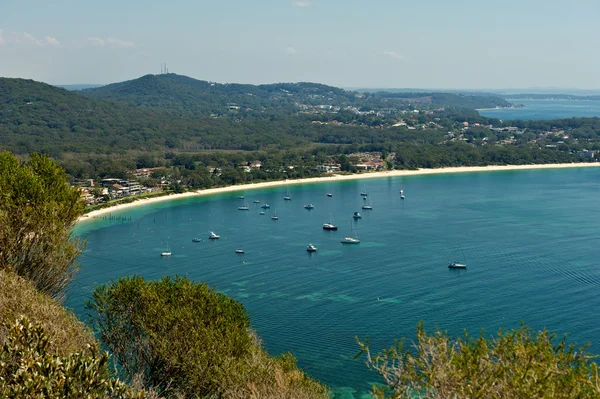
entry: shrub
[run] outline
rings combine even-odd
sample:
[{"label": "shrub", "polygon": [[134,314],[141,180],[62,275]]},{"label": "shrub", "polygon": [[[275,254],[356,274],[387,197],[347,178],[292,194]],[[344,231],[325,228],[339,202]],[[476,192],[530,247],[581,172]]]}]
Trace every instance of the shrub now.
[{"label": "shrub", "polygon": [[80,241],[71,239],[71,230],[84,209],[79,190],[69,186],[63,169],[47,156],[33,154],[28,162],[21,162],[13,155],[4,151],[0,156],[0,269],[11,270],[33,282],[37,289],[53,297],[59,297],[66,286],[72,279],[77,269],[75,261],[83,246]]},{"label": "shrub", "polygon": [[195,283],[184,277],[165,277],[158,281],[146,281],[142,278],[133,276],[96,288],[88,307],[91,311],[91,322],[103,342],[113,354],[124,377],[130,380],[140,377],[144,387],[169,397],[272,398],[326,398],[327,389],[309,378],[297,368],[293,356],[272,358],[263,350],[251,331],[249,319],[243,305],[201,283]]},{"label": "shrub", "polygon": [[53,349],[48,337],[39,323],[31,323],[27,317],[16,321],[10,328],[8,339],[0,351],[0,397],[7,398],[41,398],[52,399],[75,398],[97,399],[104,398],[126,399],[143,398],[147,395],[142,391],[136,392],[121,382],[110,377],[108,366],[108,353],[101,354],[92,346],[86,353],[78,352],[65,356],[58,355]]},{"label": "shrub", "polygon": [[421,323],[417,331],[417,338],[413,352],[404,350],[402,340],[391,348],[373,356],[367,342],[359,342],[361,353],[365,354],[368,367],[378,372],[385,379],[386,387],[374,387],[373,397],[380,398],[390,397],[395,398],[500,398],[504,399],[539,398],[600,398],[600,382],[597,365],[585,351],[585,347],[579,348],[567,344],[565,338],[556,343],[556,336],[547,331],[533,332],[523,325],[518,329],[505,332],[501,330],[495,338],[487,339],[482,335],[474,340],[466,333],[463,339],[452,340],[447,334],[438,331],[432,335],[427,335]]}]

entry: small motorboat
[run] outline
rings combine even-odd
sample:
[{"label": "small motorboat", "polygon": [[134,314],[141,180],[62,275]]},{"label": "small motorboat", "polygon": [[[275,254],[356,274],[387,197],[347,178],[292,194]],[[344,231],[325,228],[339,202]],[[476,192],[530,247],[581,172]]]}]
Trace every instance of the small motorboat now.
[{"label": "small motorboat", "polygon": [[244,254],[244,250],[242,249],[236,249],[235,252],[237,254]]},{"label": "small motorboat", "polygon": [[338,229],[338,227],[331,223],[327,223],[323,224],[323,230],[330,230],[337,231]]},{"label": "small motorboat", "polygon": [[202,240],[203,239],[199,238],[196,237],[192,239],[192,242],[201,242]]},{"label": "small motorboat", "polygon": [[260,203],[260,200],[255,200],[252,202],[256,203]]},{"label": "small motorboat", "polygon": [[332,193],[328,193],[327,196],[328,197],[332,197]]},{"label": "small motorboat", "polygon": [[260,207],[264,209],[269,209],[270,207],[270,205],[265,203]]},{"label": "small motorboat", "polygon": [[240,199],[245,199],[245,196],[241,195],[236,198]]},{"label": "small motorboat", "polygon": [[456,262],[450,262],[448,266],[448,268],[453,269],[466,269],[467,267],[468,266],[464,263]]},{"label": "small motorboat", "polygon": [[307,252],[315,252],[317,251],[317,247],[316,247],[312,244],[308,244],[306,248]]},{"label": "small motorboat", "polygon": [[362,218],[362,215],[358,212],[354,212],[353,217],[354,219],[358,219]]},{"label": "small motorboat", "polygon": [[305,210],[306,209],[310,209],[309,210],[314,208],[314,205],[312,204],[308,204],[304,205]]},{"label": "small motorboat", "polygon": [[263,215],[267,214],[263,211],[259,212],[259,215]]},{"label": "small motorboat", "polygon": [[211,231],[209,237],[207,238],[214,240],[214,239],[218,239],[221,237],[215,233],[212,231]]}]

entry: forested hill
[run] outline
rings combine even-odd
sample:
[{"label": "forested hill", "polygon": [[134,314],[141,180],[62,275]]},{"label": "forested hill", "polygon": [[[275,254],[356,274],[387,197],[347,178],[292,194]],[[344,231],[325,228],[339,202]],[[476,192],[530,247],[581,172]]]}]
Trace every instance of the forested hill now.
[{"label": "forested hill", "polygon": [[0,149],[6,149],[19,154],[26,154],[34,151],[47,153],[57,158],[66,153],[123,153],[127,151],[145,151],[169,148],[202,150],[215,149],[252,150],[268,146],[287,148],[310,143],[311,138],[301,138],[303,132],[297,121],[284,121],[277,123],[249,118],[241,122],[235,122],[222,118],[199,118],[191,116],[181,117],[165,110],[155,109],[142,109],[126,103],[94,99],[71,91],[31,80],[0,78]]},{"label": "forested hill", "polygon": [[176,74],[162,74],[160,75],[146,75],[137,79],[82,91],[83,94],[96,98],[123,101],[142,107],[159,108],[201,116],[212,115],[233,115],[237,118],[248,116],[285,116],[314,107],[335,107],[341,109],[360,109],[386,112],[423,106],[477,108],[508,107],[510,103],[498,96],[484,95],[471,95],[444,93],[359,93],[321,84],[311,83],[284,83],[261,85],[239,84],[224,84],[199,80]]},{"label": "forested hill", "polygon": [[502,97],[488,94],[474,94],[452,93],[430,92],[432,93],[420,92],[416,93],[406,92],[391,92],[382,91],[374,93],[376,97],[393,100],[397,100],[415,103],[424,103],[442,107],[457,107],[477,109],[501,107],[509,107],[513,105]]},{"label": "forested hill", "polygon": [[146,75],[134,80],[111,84],[103,87],[84,90],[82,94],[95,98],[125,101],[140,107],[151,107],[183,112],[190,112],[196,115],[225,114],[235,110],[235,115],[254,114],[289,114],[297,111],[299,102],[309,105],[338,105],[342,106],[359,104],[365,100],[355,93],[329,86],[311,83],[287,83],[264,85],[236,84],[224,84],[193,79],[189,77],[170,73],[158,75]]}]

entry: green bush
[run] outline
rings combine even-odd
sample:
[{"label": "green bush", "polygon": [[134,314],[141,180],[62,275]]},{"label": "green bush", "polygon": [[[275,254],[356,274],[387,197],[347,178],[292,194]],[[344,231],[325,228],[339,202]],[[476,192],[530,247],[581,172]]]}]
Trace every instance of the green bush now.
[{"label": "green bush", "polygon": [[402,340],[391,348],[373,356],[367,342],[358,341],[368,366],[384,377],[387,387],[374,387],[373,397],[378,398],[429,398],[433,399],[456,398],[496,398],[501,399],[544,398],[600,398],[600,382],[597,364],[592,361],[593,357],[585,353],[585,347],[577,348],[567,344],[564,338],[559,342],[555,342],[556,337],[547,331],[533,332],[523,325],[518,329],[505,332],[501,330],[495,338],[487,339],[482,335],[475,340],[466,333],[463,339],[452,340],[446,333],[438,332],[428,336],[421,323],[417,331],[417,338],[413,352],[404,349]]},{"label": "green bush", "polygon": [[48,399],[81,398],[91,399],[100,398],[130,399],[147,397],[143,391],[136,392],[118,380],[111,378],[108,367],[109,361],[108,354],[100,354],[92,345],[87,352],[78,352],[65,356],[58,355],[51,348],[51,342],[41,325],[32,323],[26,317],[17,321],[10,328],[8,339],[0,351],[0,398],[43,398]]},{"label": "green bush", "polygon": [[167,397],[274,398],[327,398],[327,391],[325,387],[309,378],[297,368],[293,356],[288,355],[273,359],[263,350],[251,331],[249,319],[243,305],[232,299],[215,291],[205,284],[195,283],[184,277],[165,277],[158,281],[146,281],[140,277],[128,277],[97,288],[87,306],[91,312],[91,323],[115,358],[124,378],[129,380],[140,379],[144,387]]},{"label": "green bush", "polygon": [[33,154],[28,162],[21,162],[14,155],[3,151],[0,155],[0,269],[13,271],[34,283],[37,289],[53,297],[58,297],[77,272],[75,261],[83,246],[80,241],[71,239],[71,230],[83,210],[83,203],[79,190],[69,187],[64,170],[47,156]]}]

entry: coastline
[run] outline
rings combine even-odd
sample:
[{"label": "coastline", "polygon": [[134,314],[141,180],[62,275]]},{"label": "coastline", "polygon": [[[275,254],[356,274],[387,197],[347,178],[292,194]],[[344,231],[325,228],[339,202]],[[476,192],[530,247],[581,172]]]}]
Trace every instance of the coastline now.
[{"label": "coastline", "polygon": [[589,167],[600,167],[600,163],[567,163],[564,164],[506,165],[470,166],[438,168],[434,169],[402,170],[392,170],[372,172],[367,172],[359,174],[337,175],[289,180],[272,181],[238,185],[200,190],[178,194],[173,194],[147,199],[141,199],[133,202],[100,209],[80,216],[77,223],[97,218],[115,212],[155,203],[195,196],[202,196],[239,191],[310,183],[329,182],[364,179],[440,174],[457,173],[526,170],[555,169]]}]

